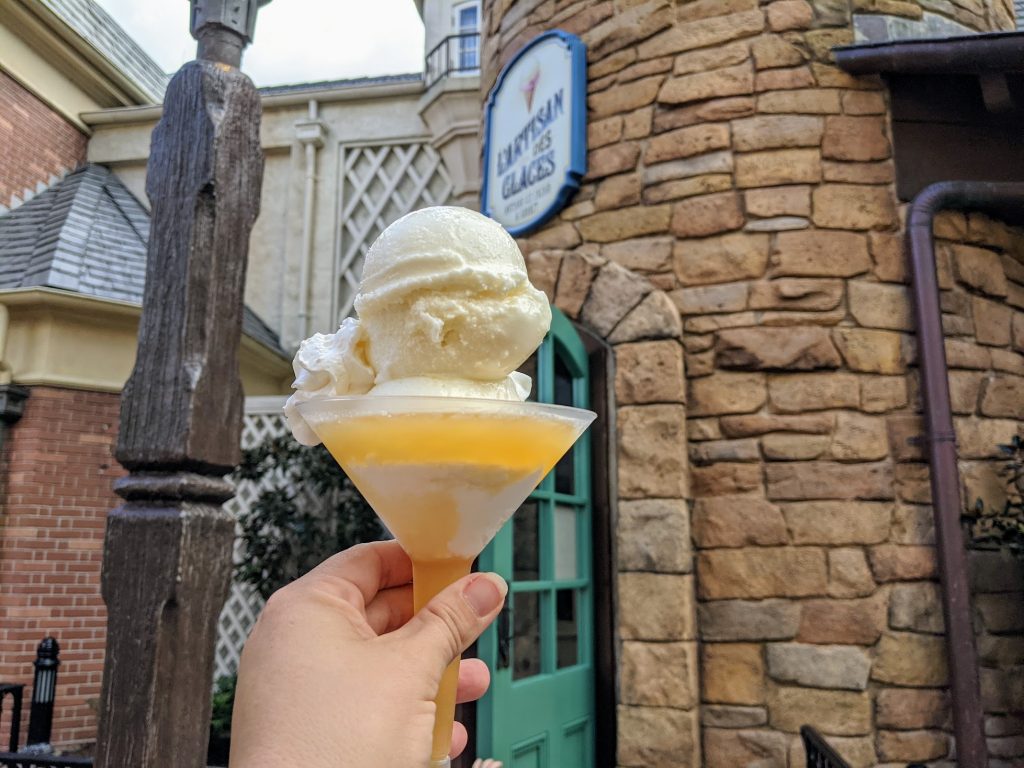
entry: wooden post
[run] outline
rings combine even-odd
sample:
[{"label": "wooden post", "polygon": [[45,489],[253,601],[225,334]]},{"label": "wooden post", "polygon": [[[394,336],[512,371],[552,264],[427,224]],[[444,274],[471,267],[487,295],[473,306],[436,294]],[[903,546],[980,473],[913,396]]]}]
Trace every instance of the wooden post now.
[{"label": "wooden post", "polygon": [[239,461],[243,398],[237,362],[249,235],[259,209],[263,162],[259,139],[260,97],[251,81],[238,68],[242,50],[251,37],[259,0],[193,0],[192,33],[199,41],[199,58],[183,66],[169,84],[162,119],[154,131],[146,182],[153,213],[136,365],[123,393],[117,458],[131,473],[114,486],[125,503],[108,515],[101,586],[108,611],[108,630],[96,762],[101,768],[198,768],[206,763],[217,620],[230,587],[234,520],[221,506],[234,492],[224,477]]}]

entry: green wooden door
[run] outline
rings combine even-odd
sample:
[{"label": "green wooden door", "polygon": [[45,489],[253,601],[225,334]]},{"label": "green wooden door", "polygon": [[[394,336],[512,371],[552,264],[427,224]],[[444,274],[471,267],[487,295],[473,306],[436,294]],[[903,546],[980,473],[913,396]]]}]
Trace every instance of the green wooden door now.
[{"label": "green wooden door", "polygon": [[[480,558],[480,569],[499,572],[511,585],[504,613],[480,640],[479,654],[492,670],[491,688],[478,707],[477,755],[502,760],[506,768],[594,768],[594,680],[590,449],[589,436],[583,436],[499,533]],[[587,355],[579,336],[564,315],[554,309],[550,335],[523,370],[534,377],[533,400],[587,408],[590,404]]]}]

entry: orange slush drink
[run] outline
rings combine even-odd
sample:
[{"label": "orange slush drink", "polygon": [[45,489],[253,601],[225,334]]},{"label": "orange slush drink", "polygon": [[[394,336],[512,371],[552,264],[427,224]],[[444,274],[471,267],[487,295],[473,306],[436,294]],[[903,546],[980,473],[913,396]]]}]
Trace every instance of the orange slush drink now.
[{"label": "orange slush drink", "polygon": [[[572,423],[555,417],[451,412],[435,413],[378,414],[343,417],[317,424],[317,430],[325,445],[410,556],[413,564],[414,607],[417,611],[450,584],[469,573],[473,560],[574,441],[578,431]],[[459,663],[457,659],[445,672],[436,701],[437,710],[431,759],[442,760],[450,750]]]}]

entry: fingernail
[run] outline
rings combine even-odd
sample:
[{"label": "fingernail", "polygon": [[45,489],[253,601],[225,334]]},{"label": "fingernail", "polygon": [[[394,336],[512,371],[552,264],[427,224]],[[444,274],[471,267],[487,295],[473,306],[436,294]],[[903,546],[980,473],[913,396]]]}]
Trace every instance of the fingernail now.
[{"label": "fingernail", "polygon": [[500,605],[508,590],[506,582],[499,576],[493,573],[480,573],[463,589],[463,596],[475,613],[482,617],[487,615]]}]

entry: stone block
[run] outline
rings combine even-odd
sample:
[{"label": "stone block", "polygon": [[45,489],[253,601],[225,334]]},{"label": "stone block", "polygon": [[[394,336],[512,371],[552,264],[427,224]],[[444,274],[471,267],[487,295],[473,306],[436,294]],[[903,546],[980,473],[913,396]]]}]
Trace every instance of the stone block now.
[{"label": "stone block", "polygon": [[801,618],[796,640],[802,643],[872,645],[876,643],[885,627],[886,619],[885,603],[878,596],[864,599],[838,599],[805,601],[802,605]]},{"label": "stone block", "polygon": [[882,232],[870,232],[869,237],[869,247],[874,265],[873,273],[878,281],[904,283],[908,282],[908,259],[905,246],[904,238],[897,234]]},{"label": "stone block", "polygon": [[1024,377],[1004,374],[996,374],[984,380],[980,401],[980,410],[983,415],[997,417],[1006,417],[1019,420],[1024,420]]},{"label": "stone block", "polygon": [[640,236],[667,232],[672,209],[667,205],[646,206],[642,205],[600,212],[579,220],[576,225],[582,237],[589,242],[606,243]]},{"label": "stone block", "polygon": [[894,510],[892,527],[890,539],[895,544],[922,545],[934,545],[934,519],[932,508],[927,506],[898,504]]},{"label": "stone block", "polygon": [[787,433],[772,433],[765,435],[762,439],[762,449],[764,457],[769,460],[784,461],[792,461],[811,460],[821,457],[829,447],[831,443],[831,438],[827,436],[815,436]]},{"label": "stone block", "polygon": [[600,92],[588,95],[588,107],[593,119],[625,113],[650,104],[654,101],[665,78],[663,74],[634,81],[625,86],[612,87]]},{"label": "stone block", "polygon": [[812,718],[816,729],[827,735],[842,735],[855,736],[868,734],[871,730],[871,699],[867,691],[839,691],[783,686],[773,687],[768,692],[769,721],[772,727],[784,731],[795,733]]},{"label": "stone block", "polygon": [[843,295],[843,282],[839,280],[819,279],[784,278],[769,281],[751,283],[749,291],[749,308],[754,309],[816,310],[834,310],[841,302]]},{"label": "stone block", "polygon": [[624,317],[607,337],[609,343],[616,345],[628,342],[652,339],[670,339],[677,340],[682,334],[682,321],[676,308],[669,297],[662,290],[653,290]]},{"label": "stone block", "polygon": [[837,408],[856,408],[859,402],[859,390],[856,376],[844,373],[805,373],[771,375],[768,380],[768,390],[772,408],[779,413],[796,413]]},{"label": "stone block", "polygon": [[903,285],[884,283],[872,283],[861,281],[851,281],[848,286],[850,311],[857,323],[864,327],[907,331],[914,330],[915,326],[909,292]]},{"label": "stone block", "polygon": [[851,277],[868,271],[871,267],[871,260],[868,253],[867,239],[863,234],[848,232],[826,232],[814,230],[779,233],[777,246],[772,255],[772,276],[777,277],[789,276],[802,277]]},{"label": "stone block", "polygon": [[940,731],[899,731],[879,730],[876,741],[879,760],[890,762],[924,762],[945,757],[949,754],[950,740],[948,735]]},{"label": "stone block", "polygon": [[587,138],[587,145],[590,150],[618,142],[622,137],[623,120],[621,116],[615,115],[604,119],[593,121],[588,125]]},{"label": "stone block", "polygon": [[891,148],[886,133],[885,119],[881,117],[867,117],[836,116],[827,118],[822,146],[823,157],[836,160],[861,162],[887,159],[891,154]]},{"label": "stone block", "polygon": [[876,590],[876,586],[869,567],[863,550],[856,548],[829,549],[828,556],[829,580],[828,591],[829,597],[844,598],[864,597],[872,594]]},{"label": "stone block", "polygon": [[806,88],[815,86],[816,82],[810,68],[806,66],[781,68],[764,71],[760,71],[755,74],[755,91],[759,92]]},{"label": "stone block", "polygon": [[982,704],[987,712],[1019,712],[1024,710],[1024,670],[1019,668],[1008,670],[1001,670],[983,667],[979,671]]},{"label": "stone block", "polygon": [[782,504],[781,509],[793,543],[797,545],[856,545],[877,544],[888,539],[891,521],[892,504],[885,502],[825,501],[820,500]]},{"label": "stone block", "polygon": [[717,418],[696,418],[687,420],[687,435],[691,444],[696,442],[710,440],[717,440],[722,438],[722,434],[718,422]]},{"label": "stone block", "polygon": [[627,499],[651,497],[682,498],[687,495],[687,465],[685,424],[686,410],[682,405],[623,406],[618,413],[619,466],[618,471],[620,497]]},{"label": "stone block", "polygon": [[695,765],[699,762],[700,747],[699,724],[697,710],[686,711],[672,708],[619,705],[618,710],[618,724],[617,763],[620,768],[676,768],[681,762],[688,765]]},{"label": "stone block", "polygon": [[676,276],[684,286],[729,282],[762,276],[767,266],[770,236],[766,234],[753,234],[735,233],[702,240],[678,242],[674,254]]},{"label": "stone block", "polygon": [[767,724],[767,710],[763,707],[753,707],[733,705],[722,705],[702,704],[701,709],[702,724],[707,728],[719,728],[732,729],[749,728]]},{"label": "stone block", "polygon": [[646,279],[610,261],[605,264],[599,271],[590,287],[590,291],[580,311],[580,319],[603,336],[607,336],[623,317],[641,301],[653,288]]},{"label": "stone block", "polygon": [[818,183],[821,179],[821,163],[819,149],[779,149],[769,151],[753,152],[737,155],[735,159],[735,175],[737,188],[749,188],[807,183]]},{"label": "stone block", "polygon": [[1024,352],[1024,312],[1014,312],[1012,320],[1012,344],[1014,349],[1019,352]]},{"label": "stone block", "polygon": [[645,499],[620,502],[617,539],[618,548],[617,555],[619,570],[667,573],[687,573],[692,571],[692,549],[690,539],[689,511],[685,501],[672,499]]},{"label": "stone block", "polygon": [[681,54],[675,57],[672,69],[674,75],[683,75],[709,71],[743,63],[750,58],[749,48],[745,42],[738,42],[720,47],[704,49]]},{"label": "stone block", "polygon": [[805,55],[801,49],[785,38],[778,35],[767,35],[755,39],[751,45],[751,51],[757,70],[765,69],[794,66],[805,62]]},{"label": "stone block", "polygon": [[577,317],[590,290],[591,285],[598,270],[602,263],[599,259],[578,253],[567,253],[562,260],[555,295],[555,305],[573,319]]},{"label": "stone block", "polygon": [[744,192],[746,210],[749,215],[764,218],[786,216],[809,217],[811,212],[810,187],[802,185],[783,187],[774,187],[762,189],[749,189]]},{"label": "stone block", "polygon": [[879,185],[888,184],[894,181],[895,175],[895,169],[892,161],[872,162],[840,162],[824,160],[822,164],[823,180],[827,182]]},{"label": "stone block", "polygon": [[718,372],[712,375],[698,379],[692,379],[688,382],[689,394],[687,399],[689,417],[738,413],[747,413],[759,410],[765,404],[767,397],[765,375],[757,373]]},{"label": "stone block", "polygon": [[883,115],[886,110],[885,91],[851,91],[843,94],[842,101],[844,112],[849,115]]},{"label": "stone block", "polygon": [[698,628],[703,641],[731,641],[789,640],[796,636],[800,621],[800,604],[787,600],[727,600],[700,603],[698,607]]},{"label": "stone block", "polygon": [[704,237],[736,230],[743,227],[745,219],[738,193],[730,191],[710,195],[690,197],[675,205],[670,227],[673,234],[680,238]]},{"label": "stone block", "polygon": [[944,626],[941,601],[938,585],[932,582],[913,582],[894,585],[890,594],[889,615],[889,626],[893,629],[899,629],[922,633],[943,634]]},{"label": "stone block", "polygon": [[716,362],[718,367],[751,370],[810,370],[839,367],[841,361],[826,329],[810,327],[800,328],[763,328],[741,328],[724,330],[719,333],[716,349]]},{"label": "stone block", "polygon": [[[1010,443],[1015,436],[1022,432],[1023,425],[1018,420],[1006,419],[986,419],[975,417],[958,417],[953,419],[957,438],[958,454],[961,459],[982,459],[986,458],[999,459],[1006,457],[997,446]],[[990,385],[993,379],[989,379],[983,386]],[[984,413],[984,393],[982,401]]]},{"label": "stone block", "polygon": [[[592,204],[595,210],[603,210],[634,205],[640,203],[642,186],[641,178],[638,173],[623,173],[603,180],[600,184]],[[593,212],[588,210],[587,214]]]},{"label": "stone block", "polygon": [[1024,734],[1024,717],[1012,715],[997,715],[987,714],[985,720],[985,730],[986,736],[992,737],[1015,736]]},{"label": "stone block", "polygon": [[927,728],[944,728],[948,726],[950,717],[949,693],[943,690],[914,688],[883,688],[878,691],[876,702],[876,722],[878,727],[903,730]]},{"label": "stone block", "polygon": [[845,327],[836,329],[833,333],[835,342],[847,365],[851,370],[868,373],[893,375],[905,372],[907,365],[906,355],[904,351],[904,337],[897,332]]},{"label": "stone block", "polygon": [[948,375],[950,388],[951,407],[954,414],[974,414],[977,409],[981,385],[984,378],[984,374],[972,371],[951,370]]},{"label": "stone block", "polygon": [[671,293],[670,297],[683,315],[699,315],[741,311],[746,307],[748,294],[748,286],[744,283],[703,286],[680,289]]},{"label": "stone block", "polygon": [[763,12],[755,9],[677,24],[640,44],[638,48],[639,58],[644,59],[709,47],[760,33],[765,28],[765,20]]},{"label": "stone block", "polygon": [[837,414],[836,428],[831,449],[832,457],[839,460],[859,461],[864,460],[875,460],[885,458],[889,453],[889,444],[886,420],[882,417],[872,416],[849,412]]},{"label": "stone block", "polygon": [[1011,342],[1011,329],[1012,311],[1010,307],[1004,304],[975,296],[972,299],[972,313],[974,321],[975,335],[976,340],[982,344],[997,346],[1008,346]]},{"label": "stone block", "polygon": [[726,149],[730,146],[730,133],[728,124],[698,124],[663,133],[651,139],[644,153],[644,163],[651,164],[681,158],[688,158],[715,150]]},{"label": "stone block", "polygon": [[673,239],[669,237],[636,238],[619,242],[608,243],[602,246],[601,253],[603,257],[632,271],[643,273],[654,273],[661,272],[671,269]]},{"label": "stone block", "polygon": [[906,406],[908,402],[907,381],[903,376],[888,376],[881,375],[877,376],[860,376],[861,392],[861,410],[868,413],[882,413]]},{"label": "stone block", "polygon": [[841,91],[834,89],[800,89],[802,90],[766,92],[757,97],[757,109],[758,113],[779,114],[837,114],[841,113],[840,96]]},{"label": "stone block", "polygon": [[741,152],[771,149],[784,149],[819,146],[824,129],[824,118],[816,116],[796,115],[760,115],[738,120],[732,122],[734,150]]},{"label": "stone block", "polygon": [[947,364],[950,369],[988,370],[991,366],[992,360],[991,354],[988,348],[979,346],[972,341],[950,338],[946,338],[944,344],[947,360]]},{"label": "stone block", "polygon": [[827,589],[827,563],[824,549],[779,547],[709,550],[698,554],[699,587],[701,598],[709,600],[736,598],[798,597],[824,595]]},{"label": "stone block", "polygon": [[[711,175],[724,175],[732,172],[734,166],[732,153],[725,151],[716,151],[686,159],[674,160],[646,166],[643,171],[643,180],[645,185],[652,185],[678,179],[691,179]],[[695,179],[691,183],[696,184],[701,180]],[[648,194],[645,190],[645,200],[649,199]],[[707,191],[717,191],[713,189]]]},{"label": "stone block", "polygon": [[992,366],[996,371],[1011,373],[1020,376],[1024,376],[1024,355],[1010,349],[991,348]]},{"label": "stone block", "polygon": [[635,169],[640,152],[639,146],[633,143],[624,143],[620,142],[591,151],[588,155],[587,170],[587,177],[589,181]]},{"label": "stone block", "polygon": [[703,732],[704,746],[704,768],[734,768],[738,766],[759,766],[763,768],[785,768],[786,764],[787,738],[784,734],[769,730],[704,728]]},{"label": "stone block", "polygon": [[697,546],[704,549],[724,547],[768,546],[781,545],[788,542],[785,522],[778,508],[762,499],[747,497],[728,497],[723,496],[696,500],[693,509],[693,536]]},{"label": "stone block", "polygon": [[898,497],[901,501],[920,504],[931,504],[930,482],[927,464],[897,464],[895,472]]},{"label": "stone block", "polygon": [[711,703],[753,705],[761,704],[765,701],[764,664],[762,646],[758,644],[728,643],[704,643],[701,652],[701,675],[702,701]]},{"label": "stone block", "polygon": [[880,582],[899,581],[910,581],[934,578],[937,572],[934,547],[926,546],[908,546],[884,544],[869,549],[869,558],[875,579]]},{"label": "stone block", "polygon": [[905,632],[884,633],[879,642],[870,679],[880,682],[913,687],[940,687],[948,684],[948,677],[944,637]]},{"label": "stone block", "polygon": [[681,402],[685,401],[685,382],[682,347],[676,340],[664,340],[616,345],[615,349],[616,363],[616,374],[615,387],[617,403],[621,405]]},{"label": "stone block", "polygon": [[779,0],[767,8],[768,27],[774,32],[779,32],[808,29],[811,25],[813,20],[813,7],[805,0]]},{"label": "stone block", "polygon": [[728,96],[750,94],[754,92],[754,77],[752,67],[748,62],[734,66],[693,74],[670,77],[659,91],[657,98],[659,103],[670,104],[683,104]]},{"label": "stone block", "polygon": [[690,709],[696,706],[699,694],[698,685],[697,644],[693,642],[655,643],[627,641],[622,644],[621,657],[621,704]]},{"label": "stone block", "polygon": [[959,281],[987,295],[997,297],[1006,297],[1008,292],[1006,276],[998,255],[992,251],[968,245],[952,244],[947,247],[952,255],[954,274]]},{"label": "stone block", "polygon": [[809,499],[845,499],[890,500],[894,495],[892,466],[885,462],[849,464],[816,461],[808,462],[773,463],[766,465],[767,496],[771,499],[782,501],[799,501]]},{"label": "stone block", "polygon": [[694,596],[694,580],[692,575],[641,573],[626,572],[618,575],[619,621],[621,635],[624,640],[644,640],[660,642],[690,640],[695,639]]},{"label": "stone block", "polygon": [[866,691],[871,662],[868,652],[859,647],[839,645],[834,646],[793,643],[773,643],[766,646],[768,672],[772,679],[785,683],[793,683],[806,687]]},{"label": "stone block", "polygon": [[977,648],[979,664],[993,668],[1007,670],[1024,664],[1024,638],[1011,636],[998,636],[983,634],[977,640]]},{"label": "stone block", "polygon": [[745,437],[761,435],[774,432],[788,432],[798,434],[822,435],[831,433],[834,426],[834,415],[824,414],[811,414],[789,415],[763,414],[736,416],[724,416],[720,421],[720,427],[723,435],[727,437]]},{"label": "stone block", "polygon": [[1024,589],[1024,564],[1004,550],[977,550],[969,552],[969,566],[972,593],[1018,592]]},{"label": "stone block", "polygon": [[819,227],[852,230],[889,229],[896,226],[897,221],[895,202],[888,187],[882,187],[848,184],[824,184],[816,189],[812,195],[813,209],[813,221]]},{"label": "stone block", "polygon": [[761,457],[757,441],[752,439],[744,439],[740,440],[722,440],[708,441],[690,446],[689,454],[691,462],[702,466],[719,462],[758,462]]},{"label": "stone block", "polygon": [[[688,178],[683,178],[656,183],[644,189],[642,195],[644,202],[650,204],[678,200],[700,195],[728,190],[732,188],[732,176],[721,173],[711,173]],[[645,176],[673,172],[679,170],[675,163],[688,161],[671,161],[654,168],[659,170],[658,174],[650,174],[645,170]],[[685,168],[680,171],[685,173]]]},{"label": "stone block", "polygon": [[692,493],[696,497],[707,497],[752,494],[763,496],[763,483],[761,464],[753,463],[719,462],[708,466],[694,466],[691,470]]},{"label": "stone block", "polygon": [[556,285],[561,264],[565,252],[561,251],[541,250],[536,250],[529,253],[525,258],[530,279],[534,286],[544,292],[550,302],[554,301]]}]

